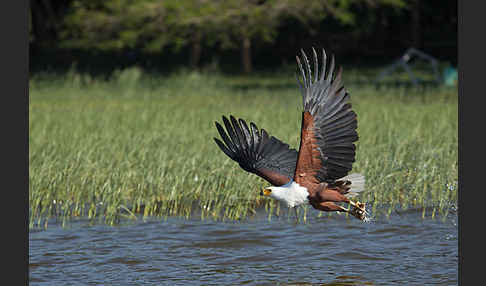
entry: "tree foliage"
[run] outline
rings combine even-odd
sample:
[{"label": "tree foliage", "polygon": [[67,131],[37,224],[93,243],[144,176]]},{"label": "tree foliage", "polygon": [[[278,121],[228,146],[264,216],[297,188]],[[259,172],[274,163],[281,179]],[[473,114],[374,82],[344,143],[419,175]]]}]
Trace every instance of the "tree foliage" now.
[{"label": "tree foliage", "polygon": [[[452,17],[452,21],[457,18],[453,0],[448,0],[443,9],[439,9],[441,5],[419,0],[220,0],[46,0],[40,1],[30,0],[30,27],[31,43],[36,47],[50,43],[58,47],[81,49],[92,52],[98,50],[106,52],[131,50],[145,53],[166,54],[169,47],[172,53],[178,53],[182,49],[190,51],[190,63],[196,67],[203,53],[213,54],[222,51],[240,51],[242,68],[247,71],[251,70],[252,52],[261,53],[261,47],[268,49],[278,41],[280,50],[283,43],[293,50],[304,41],[321,42],[340,51],[362,49],[363,53],[375,53],[391,47],[387,41],[393,38],[394,42],[406,49],[411,45],[419,47],[432,35],[439,40],[445,37],[446,30],[439,28]],[[447,23],[447,31],[451,31],[451,25]],[[436,26],[423,25],[434,22]]]},{"label": "tree foliage", "polygon": [[287,19],[293,19],[310,29],[317,23],[326,17],[333,17],[345,24],[353,25],[354,21],[352,5],[393,5],[399,7],[404,5],[403,0],[331,0],[325,1],[277,0],[167,0],[163,1],[151,0],[91,0],[85,1],[77,0],[72,3],[71,10],[65,20],[65,28],[62,34],[63,43],[67,46],[73,47],[94,48],[104,50],[141,49],[150,52],[160,52],[168,46],[178,49],[187,45],[193,45],[192,61],[196,64],[200,55],[201,45],[211,46],[217,43],[221,49],[241,49],[242,63],[245,71],[251,71],[251,42],[271,42],[275,40],[280,24]]}]

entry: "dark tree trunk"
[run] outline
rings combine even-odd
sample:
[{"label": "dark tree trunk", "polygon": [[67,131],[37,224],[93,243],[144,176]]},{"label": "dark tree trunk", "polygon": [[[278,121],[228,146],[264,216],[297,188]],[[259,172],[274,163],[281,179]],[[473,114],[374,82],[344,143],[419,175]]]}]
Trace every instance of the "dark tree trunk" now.
[{"label": "dark tree trunk", "polygon": [[190,66],[193,68],[197,68],[199,65],[200,60],[201,56],[202,47],[201,46],[201,34],[198,30],[193,36],[191,49]]},{"label": "dark tree trunk", "polygon": [[252,71],[251,52],[251,41],[249,37],[244,37],[242,43],[241,58],[242,60],[243,70],[245,73],[249,73]]},{"label": "dark tree trunk", "polygon": [[418,49],[422,48],[421,29],[420,16],[420,0],[415,0],[413,1],[412,12],[412,27],[411,25],[412,31],[411,30],[412,35],[412,45],[413,47]]}]

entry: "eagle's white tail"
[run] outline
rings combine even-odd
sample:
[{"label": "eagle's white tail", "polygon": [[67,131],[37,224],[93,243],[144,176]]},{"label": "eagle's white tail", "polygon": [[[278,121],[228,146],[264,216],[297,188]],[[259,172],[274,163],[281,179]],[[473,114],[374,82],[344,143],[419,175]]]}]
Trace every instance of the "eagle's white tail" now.
[{"label": "eagle's white tail", "polygon": [[339,180],[347,180],[351,181],[351,184],[349,192],[344,195],[349,198],[355,197],[357,195],[361,192],[365,190],[365,176],[361,174],[357,173],[353,173],[346,176]]}]

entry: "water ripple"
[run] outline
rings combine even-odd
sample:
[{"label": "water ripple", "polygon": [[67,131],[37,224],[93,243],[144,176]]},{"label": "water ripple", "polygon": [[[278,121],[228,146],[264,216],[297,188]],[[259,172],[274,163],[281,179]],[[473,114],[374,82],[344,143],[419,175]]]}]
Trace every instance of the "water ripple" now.
[{"label": "water ripple", "polygon": [[249,222],[233,223],[173,219],[161,220],[155,219],[115,227],[78,225],[74,224],[67,228],[51,226],[46,230],[29,232],[29,279],[31,285],[75,285],[98,284],[127,285],[343,285],[423,285],[428,284],[457,285],[457,265],[458,261],[457,238],[457,226],[449,221],[421,219],[419,214],[409,212],[398,216],[392,216],[387,220],[377,220],[369,224],[363,224],[358,221],[340,218],[311,219],[307,224],[298,224],[290,220],[257,220]]}]

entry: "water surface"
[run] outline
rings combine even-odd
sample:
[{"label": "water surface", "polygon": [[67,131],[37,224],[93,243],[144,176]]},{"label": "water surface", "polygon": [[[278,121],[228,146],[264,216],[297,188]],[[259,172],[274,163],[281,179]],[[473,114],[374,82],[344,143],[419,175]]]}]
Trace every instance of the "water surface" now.
[{"label": "water surface", "polygon": [[117,226],[91,225],[86,221],[73,222],[66,228],[50,224],[46,230],[31,230],[29,236],[29,279],[31,285],[432,285],[458,285],[457,215],[450,215],[445,219],[422,218],[422,211],[408,211],[400,214],[396,213],[367,223],[337,215],[309,219],[306,224],[296,223],[295,219],[282,218],[269,221],[263,218],[239,222],[222,222],[164,218],[140,219],[133,223]]}]

